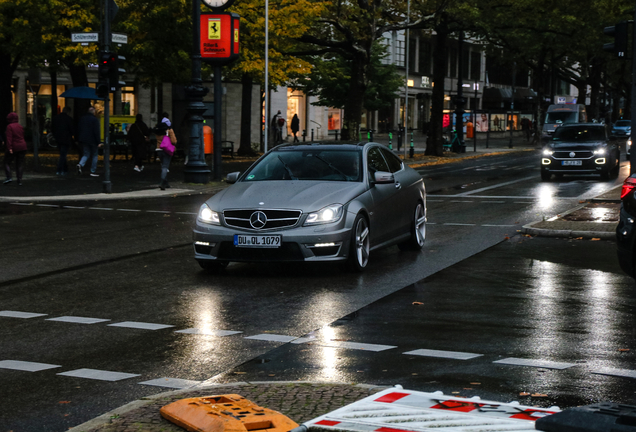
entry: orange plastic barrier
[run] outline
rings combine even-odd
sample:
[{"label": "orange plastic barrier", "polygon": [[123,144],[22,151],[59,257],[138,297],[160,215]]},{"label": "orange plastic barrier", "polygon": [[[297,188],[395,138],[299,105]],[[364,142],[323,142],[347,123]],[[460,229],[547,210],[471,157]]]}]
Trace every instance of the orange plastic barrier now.
[{"label": "orange plastic barrier", "polygon": [[261,407],[237,394],[222,395],[183,399],[164,406],[160,410],[161,415],[169,421],[191,432],[244,432],[248,431],[271,432],[287,432],[299,425],[287,417],[275,411]]},{"label": "orange plastic barrier", "polygon": [[204,153],[207,154],[213,154],[213,133],[211,127],[209,126],[204,125],[203,127],[204,141]]},{"label": "orange plastic barrier", "polygon": [[474,134],[474,127],[472,122],[470,121],[466,123],[466,137],[469,138],[473,138]]}]

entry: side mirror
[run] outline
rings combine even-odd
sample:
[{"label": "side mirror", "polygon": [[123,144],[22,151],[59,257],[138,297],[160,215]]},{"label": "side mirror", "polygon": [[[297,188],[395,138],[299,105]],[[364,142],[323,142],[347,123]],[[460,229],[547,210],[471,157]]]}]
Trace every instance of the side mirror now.
[{"label": "side mirror", "polygon": [[226,178],[226,182],[229,184],[233,184],[236,183],[241,173],[239,172],[231,172],[233,173],[229,173]]},{"label": "side mirror", "polygon": [[374,173],[374,183],[377,184],[388,184],[396,182],[395,181],[393,173],[378,171]]}]

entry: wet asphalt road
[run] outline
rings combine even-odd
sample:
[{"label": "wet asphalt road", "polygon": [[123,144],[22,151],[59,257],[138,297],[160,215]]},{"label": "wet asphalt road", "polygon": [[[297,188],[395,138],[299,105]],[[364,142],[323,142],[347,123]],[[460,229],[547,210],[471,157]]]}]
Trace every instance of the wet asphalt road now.
[{"label": "wet asphalt road", "polygon": [[[0,235],[9,247],[1,252],[0,309],[47,314],[27,319],[0,317],[0,359],[46,363],[57,367],[33,373],[0,368],[0,431],[62,431],[134,399],[168,389],[139,383],[158,378],[222,382],[242,380],[317,380],[395,384],[418,390],[441,390],[505,401],[517,399],[520,392],[547,394],[531,403],[574,405],[607,399],[634,404],[633,380],[595,374],[600,367],[627,368],[633,363],[632,342],[634,338],[634,283],[617,268],[613,243],[530,238],[516,234],[521,225],[565,211],[584,199],[596,196],[621,181],[600,182],[597,178],[577,177],[541,184],[535,155],[527,153],[480,159],[421,169],[427,185],[429,218],[428,241],[422,253],[403,253],[395,247],[373,253],[369,269],[362,275],[349,274],[332,265],[231,265],[225,275],[216,278],[201,272],[192,258],[189,229],[202,198],[184,197],[115,202],[51,203],[41,207],[0,203]],[[84,368],[137,375],[113,382],[56,375]],[[504,365],[492,362],[511,357],[574,364],[566,369]],[[403,354],[420,348],[480,355],[468,360],[443,359]],[[170,326],[153,331],[110,325],[129,321]],[[98,318],[110,321],[82,324],[49,320],[64,316]],[[206,335],[174,332],[193,328],[220,334]]]}]

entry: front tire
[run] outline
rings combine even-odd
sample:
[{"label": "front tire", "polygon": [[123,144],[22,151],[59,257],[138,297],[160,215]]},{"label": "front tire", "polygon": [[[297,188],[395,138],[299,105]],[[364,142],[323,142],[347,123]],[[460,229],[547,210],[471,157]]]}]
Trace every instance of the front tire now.
[{"label": "front tire", "polygon": [[349,268],[354,271],[361,272],[366,268],[369,259],[370,245],[370,231],[368,223],[364,215],[358,214],[354,222],[350,244]]},{"label": "front tire", "polygon": [[541,180],[544,181],[549,181],[551,177],[551,173],[549,171],[545,170],[541,170]]},{"label": "front tire", "polygon": [[399,249],[403,251],[412,250],[414,251],[421,250],[425,242],[426,236],[426,213],[424,207],[424,205],[419,201],[416,207],[411,227],[411,237],[405,242],[398,244]]}]

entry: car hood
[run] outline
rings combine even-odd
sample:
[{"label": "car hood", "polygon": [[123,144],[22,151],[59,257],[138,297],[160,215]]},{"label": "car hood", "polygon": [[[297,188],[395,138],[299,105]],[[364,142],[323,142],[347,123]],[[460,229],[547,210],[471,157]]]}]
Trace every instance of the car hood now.
[{"label": "car hood", "polygon": [[231,208],[255,208],[298,209],[306,212],[318,210],[327,205],[336,203],[345,204],[361,194],[367,189],[363,182],[347,182],[301,181],[289,180],[283,181],[238,182],[209,199],[207,203],[213,210],[218,211]]},{"label": "car hood", "polygon": [[562,141],[564,142],[552,143],[551,148],[554,150],[578,150],[576,149],[584,150],[588,150],[597,148],[605,146],[606,142],[602,141],[590,142],[574,142]]}]

